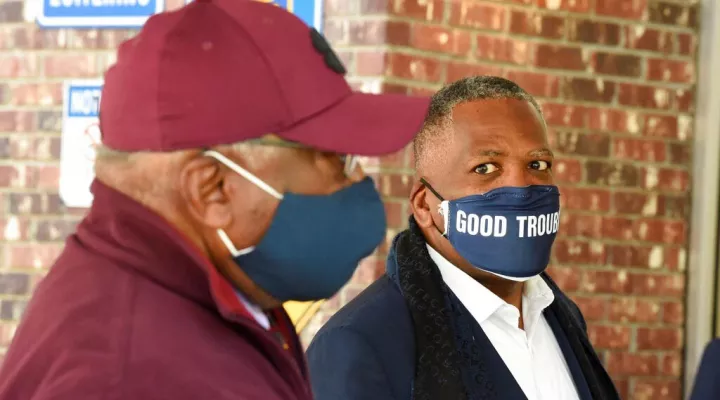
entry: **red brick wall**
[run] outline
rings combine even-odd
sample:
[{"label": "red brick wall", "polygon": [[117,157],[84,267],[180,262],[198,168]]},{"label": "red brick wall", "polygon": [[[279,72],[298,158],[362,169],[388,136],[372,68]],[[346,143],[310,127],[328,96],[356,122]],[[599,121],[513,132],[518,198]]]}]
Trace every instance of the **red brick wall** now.
[{"label": "red brick wall", "polygon": [[[348,63],[356,87],[394,92],[429,93],[445,83],[470,74],[499,74],[519,83],[540,99],[550,128],[550,140],[560,156],[554,167],[557,181],[562,188],[563,211],[561,233],[555,245],[551,271],[557,282],[581,305],[589,324],[589,334],[625,399],[680,399],[681,387],[686,253],[689,207],[689,192],[698,11],[694,1],[610,0],[517,0],[495,1],[449,0],[331,0],[326,2],[326,32]],[[406,198],[411,185],[411,154],[408,150],[379,161],[379,185],[388,202],[389,239],[406,225]],[[382,266],[383,248],[363,267],[347,290],[326,306],[306,335],[309,336],[333,310],[367,284],[371,269]]]},{"label": "red brick wall", "polygon": [[[692,133],[697,12],[693,1],[615,0],[508,0],[504,1],[432,0],[326,0],[327,34],[348,64],[352,84],[366,91],[430,93],[444,83],[469,74],[500,74],[516,81],[541,99],[560,160],[555,165],[556,177],[563,190],[563,226],[555,248],[552,271],[559,284],[577,300],[585,312],[591,336],[626,399],[680,399],[683,333],[689,173]],[[122,39],[135,34],[131,31],[41,31],[31,22],[36,3],[17,0],[0,1],[0,321],[0,348],[7,346],[32,288],[62,248],[63,240],[84,212],[65,209],[57,194],[62,78],[97,78],[114,60],[114,50]],[[411,183],[411,155],[407,151],[379,160],[367,160],[366,167],[376,178],[387,200],[389,239],[406,225],[406,199]],[[304,335],[306,341],[331,313],[365,287],[383,267],[384,245],[376,257],[366,260],[346,290],[326,304]]]}]

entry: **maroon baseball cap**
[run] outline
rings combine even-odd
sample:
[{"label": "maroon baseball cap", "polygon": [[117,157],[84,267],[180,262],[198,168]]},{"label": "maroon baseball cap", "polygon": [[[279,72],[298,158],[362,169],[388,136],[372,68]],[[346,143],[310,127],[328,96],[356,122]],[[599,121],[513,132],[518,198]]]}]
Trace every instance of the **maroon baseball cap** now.
[{"label": "maroon baseball cap", "polygon": [[420,129],[429,104],[429,99],[399,95],[378,95],[353,92],[344,79],[345,69],[322,35],[281,7],[250,0],[197,0],[179,10],[155,15],[149,18],[139,34],[120,45],[116,64],[106,72],[100,110],[103,145],[122,151],[170,151],[194,148],[205,148],[257,138],[270,134],[322,150],[371,156],[394,152],[405,146]]}]

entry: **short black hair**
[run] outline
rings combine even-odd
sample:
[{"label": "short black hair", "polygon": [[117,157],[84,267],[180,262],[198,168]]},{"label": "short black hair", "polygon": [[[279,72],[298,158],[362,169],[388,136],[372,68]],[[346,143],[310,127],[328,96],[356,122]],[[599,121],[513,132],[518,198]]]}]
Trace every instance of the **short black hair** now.
[{"label": "short black hair", "polygon": [[456,106],[466,102],[490,99],[515,99],[530,102],[542,118],[542,110],[534,98],[517,84],[507,79],[495,76],[482,75],[463,78],[445,86],[432,96],[430,106],[422,128],[413,141],[413,150],[416,169],[432,140],[438,136],[443,130],[451,120],[451,113]]}]

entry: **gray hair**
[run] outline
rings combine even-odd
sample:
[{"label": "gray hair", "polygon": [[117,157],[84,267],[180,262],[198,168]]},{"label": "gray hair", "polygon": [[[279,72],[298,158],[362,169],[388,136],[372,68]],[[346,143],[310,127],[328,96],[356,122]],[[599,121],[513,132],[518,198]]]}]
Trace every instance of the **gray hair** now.
[{"label": "gray hair", "polygon": [[[94,167],[96,175],[108,184],[144,202],[152,197],[159,197],[171,189],[173,183],[163,179],[179,168],[179,163],[191,155],[200,152],[200,149],[165,152],[135,151],[122,151],[98,144],[95,149],[95,160]],[[212,149],[222,152],[233,152],[243,155],[243,160],[248,168],[252,169],[269,158],[277,151],[277,147],[262,145],[251,142],[239,142],[231,144],[218,146]]]},{"label": "gray hair", "polygon": [[[178,151],[167,153],[162,153],[146,151],[124,151],[116,150],[101,144],[95,147],[95,164],[108,162],[133,164],[138,158],[142,158],[150,156],[158,157],[164,154],[171,155],[178,155],[187,151]],[[240,153],[249,153],[251,147],[254,151],[251,158],[266,157],[273,151],[271,146],[262,146],[254,145],[254,143],[245,141],[222,146],[218,146],[218,148],[223,148],[227,150],[236,151]]]},{"label": "gray hair", "polygon": [[461,79],[445,86],[432,96],[428,112],[423,127],[413,141],[413,146],[416,168],[427,150],[430,142],[440,134],[441,128],[447,127],[452,120],[452,111],[459,104],[478,100],[499,99],[515,99],[530,102],[542,118],[542,110],[534,98],[514,82],[497,76],[473,76]]}]

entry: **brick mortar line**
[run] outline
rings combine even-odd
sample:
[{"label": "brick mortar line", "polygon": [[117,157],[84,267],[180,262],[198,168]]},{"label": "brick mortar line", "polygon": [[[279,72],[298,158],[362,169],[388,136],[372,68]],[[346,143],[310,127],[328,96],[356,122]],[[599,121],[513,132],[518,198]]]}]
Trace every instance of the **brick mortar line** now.
[{"label": "brick mortar line", "polygon": [[608,164],[625,166],[629,165],[635,167],[658,167],[689,172],[691,171],[693,165],[688,165],[675,163],[671,163],[667,161],[651,161],[637,160],[625,158],[617,158],[611,154],[607,156],[579,155],[575,155],[564,153],[558,151],[559,160],[576,160],[582,162],[602,162]]},{"label": "brick mortar line", "polygon": [[577,183],[577,184],[565,182],[559,182],[557,186],[562,186],[573,185],[574,188],[585,189],[598,189],[610,192],[614,194],[616,190],[629,193],[642,194],[646,194],[651,193],[665,195],[675,195],[684,194],[689,195],[690,191],[685,192],[681,191],[660,190],[650,189],[635,186],[631,187],[625,187],[601,185],[596,185],[583,182]]},{"label": "brick mortar line", "polygon": [[[0,166],[5,166],[9,165],[10,166],[60,166],[59,160],[44,160],[32,159],[27,162],[16,164],[12,163],[17,160],[11,159],[6,159],[0,158]],[[10,164],[7,163],[10,162]]]},{"label": "brick mortar line", "polygon": [[[612,139],[634,139],[646,142],[657,142],[669,145],[684,145],[688,147],[692,146],[693,142],[692,138],[685,140],[674,138],[664,138],[652,136],[629,134],[625,134],[615,131],[605,131],[586,128],[579,128],[569,129],[566,131],[551,126],[551,129],[559,133],[569,132],[572,133],[577,133],[581,135],[605,135]],[[620,161],[624,162],[629,161],[633,162],[656,163],[672,165],[681,165],[676,163],[668,162],[670,160],[658,161],[650,161],[636,160],[629,158],[618,158],[611,153],[607,158],[616,158]],[[558,154],[564,156],[569,153],[563,153],[558,151]],[[574,157],[586,157],[583,155],[578,155]]]},{"label": "brick mortar line", "polygon": [[[610,301],[618,298],[618,295],[613,293],[590,293],[582,296],[583,298],[587,298],[604,301]],[[636,295],[638,296],[633,296],[629,299],[638,299],[651,302],[654,301],[664,301],[662,300],[668,296],[642,295]],[[673,300],[667,303],[679,304],[683,304],[683,298],[673,298]],[[625,323],[633,323],[633,321],[628,321],[624,322],[620,321],[612,321],[610,322]],[[627,299],[624,295],[620,295],[623,300]],[[577,291],[570,291],[570,293],[574,293]],[[571,267],[564,267],[567,268],[573,268]]]},{"label": "brick mortar line", "polygon": [[383,168],[381,165],[380,172],[384,174],[401,175],[408,175],[410,176],[415,174],[415,170],[411,167],[404,168],[392,167],[387,167]]},{"label": "brick mortar line", "polygon": [[[625,55],[630,55],[674,61],[682,61],[691,62],[696,60],[696,55],[686,55],[674,52],[668,53],[659,50],[635,49],[626,47],[622,44],[613,45],[600,43],[586,42],[564,38],[550,38],[526,34],[499,31],[493,30],[486,33],[492,33],[491,35],[480,32],[473,31],[475,37],[480,35],[489,37],[496,36],[500,38],[513,40],[520,39],[531,44],[537,44],[562,45],[566,47],[576,47],[589,48],[595,50],[604,50],[609,53]],[[427,24],[427,26],[434,27],[446,28],[445,26],[436,24],[435,25]],[[441,52],[436,52],[425,50],[429,53],[438,54],[444,54]],[[362,47],[363,44],[356,44]]]},{"label": "brick mortar line", "polygon": [[[617,273],[622,272],[647,275],[650,275],[654,277],[685,277],[687,270],[683,269],[672,270],[666,267],[653,269],[648,267],[622,267],[611,264],[581,263],[579,262],[567,263],[563,263],[551,261],[549,265],[560,267],[560,266],[573,269],[579,272],[585,271],[600,272],[612,272]],[[666,295],[650,295],[648,296],[660,297]],[[553,253],[552,259],[556,259],[556,255]],[[680,299],[682,296],[674,298]],[[600,243],[604,245],[609,243]],[[587,243],[589,241],[582,241]]]},{"label": "brick mortar line", "polygon": [[[526,43],[535,45],[539,44],[552,45],[556,45],[560,44],[564,47],[575,48],[582,50],[611,53],[614,55],[622,55],[635,56],[645,60],[653,59],[686,62],[694,65],[696,60],[696,55],[669,54],[644,50],[606,46],[601,44],[597,44],[581,42],[558,42],[545,38],[530,36],[524,36],[516,34],[507,35],[499,34],[497,35],[484,35],[487,36],[496,36],[499,38],[514,40],[521,37],[529,40],[525,40]],[[493,60],[488,60],[475,58],[473,54],[477,52],[476,46],[470,46],[472,51],[466,54],[454,54],[445,52],[419,49],[407,45],[385,44],[381,50],[409,50],[415,53],[419,53],[424,56],[430,56],[447,61],[488,61],[493,62]],[[334,50],[345,51],[352,50],[356,51],[371,50],[378,51],[378,45],[363,43],[352,44],[333,46]],[[475,44],[475,38],[473,38],[473,44]]]},{"label": "brick mortar line", "polygon": [[[31,294],[31,292],[28,292],[24,294],[6,294],[4,293],[0,294],[0,301],[25,301],[27,300],[27,296]],[[4,275],[9,274],[4,271],[0,270],[0,275]],[[24,275],[28,275],[29,274],[23,273],[20,274]]]},{"label": "brick mortar line", "polygon": [[[656,215],[652,216],[647,216],[640,214],[619,214],[616,212],[609,211],[602,214],[587,211],[571,209],[561,210],[561,216],[569,214],[575,216],[585,216],[590,217],[594,216],[599,217],[606,216],[624,218],[632,220],[635,222],[635,220],[640,219],[659,220],[665,222],[678,222],[680,221],[687,222],[687,217],[676,217],[660,216]],[[567,236],[563,235],[563,237],[569,238],[582,237],[589,239],[594,239],[589,237],[579,235]],[[598,238],[595,240],[602,240],[605,238]]]},{"label": "brick mortar line", "polygon": [[[596,294],[611,295],[617,298],[622,298],[633,299],[645,296],[641,294],[629,293],[624,293],[620,294],[615,292],[603,292],[599,293],[595,292],[585,292],[578,290],[567,290],[563,293],[570,294],[582,294],[583,296],[591,294]],[[658,301],[676,303],[682,300],[683,296],[674,297],[666,296],[656,296],[658,295],[652,297],[658,299]],[[680,325],[666,324],[667,326],[674,327],[680,327],[685,325]],[[594,321],[607,321],[607,316],[603,319],[599,320]],[[618,324],[622,324],[622,322],[618,322]],[[629,322],[625,324],[631,324]]]},{"label": "brick mortar line", "polygon": [[11,187],[0,187],[0,194],[29,194],[52,195],[59,195],[56,187],[54,191],[50,191],[46,188],[40,189],[42,188],[33,188]]},{"label": "brick mortar line", "polygon": [[[22,268],[11,268],[3,266],[0,270],[1,270],[3,274],[10,274],[8,273],[17,274],[22,274],[30,276],[31,278],[39,276],[44,277],[44,274],[38,274],[33,272],[34,268],[30,267]],[[33,294],[32,293],[28,293],[27,297],[22,296],[19,300],[23,300],[30,297]],[[50,265],[42,268],[46,270],[52,266]]]},{"label": "brick mortar line", "polygon": [[[601,267],[573,267],[572,269],[580,274],[582,270],[593,272],[608,272],[617,274],[623,271],[629,274],[631,273],[635,275],[642,274],[646,276],[652,275],[653,278],[663,278],[680,276],[684,276],[684,273],[678,273],[674,275],[650,274],[646,274],[647,269],[633,268],[620,268],[609,265],[604,265]],[[653,295],[645,295],[643,300],[654,301],[665,301],[668,299],[672,299],[677,303],[683,300],[683,296],[681,295],[677,296],[665,294],[655,294]],[[611,293],[602,291],[598,292],[590,292],[582,289],[584,285],[582,282],[578,284],[578,290],[570,290],[566,293],[589,294],[611,294],[614,296],[620,295],[614,292]],[[642,295],[633,293],[622,293],[621,295],[631,298],[638,298]],[[663,272],[668,272],[666,268]]]},{"label": "brick mortar line", "polygon": [[[617,55],[635,56],[644,60],[651,59],[657,59],[675,61],[682,61],[694,64],[697,56],[693,55],[688,56],[679,54],[671,54],[670,57],[666,54],[646,50],[632,49],[620,47],[613,47],[600,44],[580,42],[559,42],[548,38],[533,36],[525,36],[517,34],[504,35],[500,33],[496,35],[483,35],[486,36],[496,36],[514,40],[518,38],[523,38],[526,43],[534,45],[560,45],[567,48],[574,48],[584,52],[599,52],[610,53]],[[456,59],[469,56],[474,60],[486,61],[482,59],[475,59],[474,54],[456,55],[428,50],[418,49],[405,45],[387,44],[387,48],[394,50],[401,50],[405,49],[420,53],[427,55],[439,56],[443,59],[452,58]],[[365,47],[376,48],[373,44],[354,44],[350,46],[354,49],[361,49]]]},{"label": "brick mortar line", "polygon": [[[641,246],[660,246],[664,248],[679,249],[687,249],[687,243],[678,243],[656,242],[638,239],[621,239],[604,237],[602,238],[595,238],[580,236],[571,236],[559,235],[558,239],[568,242],[589,244],[590,245],[594,244],[613,245],[613,246],[618,245],[628,247],[640,245]],[[661,268],[653,269],[647,266],[647,269],[654,270],[664,270]],[[624,270],[632,267],[618,267]],[[566,265],[568,264],[559,263],[559,265]]]},{"label": "brick mortar line", "polygon": [[443,11],[443,15],[442,22],[446,24],[449,24],[451,15],[452,13],[452,7],[453,5],[451,1],[446,1],[442,4],[444,4]]},{"label": "brick mortar line", "polygon": [[[678,222],[687,222],[687,218],[683,217],[654,216],[646,216],[635,214],[630,215],[628,214],[621,214],[620,217],[628,219],[634,222],[646,220],[661,221],[665,223]],[[561,210],[561,215],[570,214],[576,216],[610,216],[614,217],[619,215],[617,213],[601,215],[595,214],[586,214],[582,212],[576,213],[572,210]],[[577,238],[582,238],[592,240],[606,240],[604,237],[597,238],[579,235],[562,235],[558,238],[574,239]],[[607,239],[610,240],[620,240],[618,239]]]},{"label": "brick mortar line", "polygon": [[[672,354],[676,353],[682,350],[682,348],[651,348],[649,349],[637,349],[631,352],[632,354],[639,355],[646,355],[650,356],[655,355],[660,356]],[[624,348],[618,348],[604,347],[601,349],[613,352],[629,352]],[[675,329],[682,330],[681,326],[676,328],[672,328]],[[647,327],[651,329],[661,327]],[[594,324],[596,327],[602,324]],[[637,326],[641,328],[645,328],[645,326]],[[659,375],[662,376],[670,376],[668,375]],[[651,376],[657,376],[656,374]]]},{"label": "brick mortar line", "polygon": [[[72,217],[71,215],[63,214],[61,218],[53,217],[46,217],[42,214],[16,214],[6,213],[5,217],[15,218],[28,223],[35,228],[34,231],[37,231],[37,225],[44,222],[54,222],[58,221],[67,222],[73,222],[78,223],[83,218],[82,216]],[[45,241],[41,241],[44,243],[65,242],[65,238],[61,239]],[[3,242],[8,243],[13,243],[20,242],[20,240],[14,240],[2,239]]]},{"label": "brick mortar line", "polygon": [[[618,272],[623,271],[627,273],[647,273],[651,272],[651,275],[667,273],[667,276],[685,276],[686,270],[679,266],[674,269],[670,269],[670,267],[664,266],[654,268],[649,266],[636,264],[627,266],[618,264],[614,262],[610,262],[603,264],[598,264],[590,262],[576,262],[571,264],[555,261],[550,264],[559,267],[570,268],[582,270],[588,270],[606,272]],[[620,245],[618,240],[612,240],[613,244],[601,239],[589,240],[582,238],[571,239],[564,237],[558,237],[557,240],[577,244],[582,243],[591,245],[594,244],[600,244],[604,246],[613,246]],[[655,247],[660,247],[664,249],[686,250],[686,246],[677,244],[669,245],[665,243],[653,243]],[[638,240],[626,241],[624,247],[631,247],[645,244],[649,242],[638,243]],[[554,253],[552,258],[556,259],[557,257]]]},{"label": "brick mortar line", "polygon": [[[643,27],[673,33],[687,33],[696,37],[700,36],[697,33],[698,27],[692,27],[654,22],[647,20],[636,20],[625,18],[585,12],[577,12],[566,10],[560,11],[537,8],[515,4],[499,3],[503,5],[504,10],[532,11],[543,16],[552,16],[559,17],[565,20],[586,20],[595,23],[610,23],[624,27],[642,26]],[[436,22],[388,13],[383,15],[389,21],[398,22],[417,23]],[[481,31],[499,31],[495,29],[487,29],[464,25],[453,25],[448,22],[443,24],[448,28]],[[373,18],[377,19],[378,15],[370,16],[353,16],[352,18],[332,17],[328,20],[348,20],[364,21]],[[506,28],[502,30],[509,30],[509,23]],[[511,14],[511,12],[506,12],[506,14]]]},{"label": "brick mortar line", "polygon": [[[4,104],[0,104],[0,112],[4,111],[8,111],[13,112],[13,111],[22,112],[34,112],[41,113],[39,112],[52,113],[62,113],[63,109],[63,104],[54,104],[45,106],[41,105],[22,105]],[[67,80],[71,80],[74,78],[70,78]]]},{"label": "brick mortar line", "polygon": [[[564,99],[559,97],[534,96],[537,101],[558,104],[565,106],[579,106],[604,110],[619,111],[641,113],[642,115],[665,116],[685,116],[694,117],[694,112],[688,112],[675,109],[642,108],[635,106],[617,104],[613,101],[608,103],[601,103],[588,101]],[[409,86],[411,88],[415,88],[433,90],[437,90],[444,85],[441,83],[431,83],[402,78],[381,76],[376,76],[376,78],[382,78],[385,83]],[[580,128],[558,125],[553,125],[550,127],[564,127],[570,129],[591,129],[589,128]],[[656,89],[671,90],[685,90],[661,87],[654,87]],[[512,72],[532,72],[520,69]],[[634,84],[637,82],[617,82],[624,83]],[[639,85],[652,87],[654,85]],[[536,73],[542,74],[542,72],[532,71]]]},{"label": "brick mortar line", "polygon": [[31,140],[34,139],[51,139],[60,137],[60,134],[56,132],[40,131],[18,132],[4,132],[0,131],[0,137],[14,138],[12,137],[26,138]]},{"label": "brick mortar line", "polygon": [[[588,67],[585,71],[578,70],[547,68],[539,67],[529,64],[516,64],[501,62],[490,60],[478,60],[478,63],[467,62],[467,60],[459,60],[446,57],[441,58],[433,57],[428,57],[421,52],[415,49],[402,47],[392,47],[390,50],[397,54],[409,56],[421,57],[435,61],[445,62],[449,62],[466,61],[461,63],[463,64],[501,67],[507,71],[520,72],[531,72],[553,76],[572,78],[580,78],[594,80],[600,78],[604,80],[616,83],[633,84],[639,86],[649,86],[657,89],[676,90],[692,90],[698,83],[688,83],[670,82],[651,80],[641,77],[629,77],[614,75],[599,74],[595,72],[590,72]],[[441,85],[441,82],[425,82],[428,84]],[[408,81],[414,81],[409,78]]]},{"label": "brick mortar line", "polygon": [[[641,26],[670,32],[693,33],[696,37],[698,27],[692,27],[674,24],[666,24],[658,22],[649,21],[649,6],[644,9],[648,14],[646,20],[637,20],[601,14],[597,14],[593,8],[588,12],[578,12],[570,10],[554,10],[546,8],[531,7],[533,13],[538,14],[542,17],[548,16],[559,17],[566,21],[575,20],[586,20],[595,23],[613,23],[622,27],[629,26]],[[524,11],[530,8],[526,5],[514,4],[510,4],[506,7],[511,11]],[[688,10],[695,7],[685,5]]]},{"label": "brick mortar line", "polygon": [[[688,0],[663,0],[664,3],[671,3],[679,5],[692,6],[686,2],[688,2]],[[505,0],[481,0],[487,3],[491,3],[504,4]],[[589,12],[594,14],[595,10],[595,2],[591,2],[591,6]],[[527,4],[527,6],[539,9],[550,9],[548,8],[539,8],[536,4]],[[698,0],[690,0],[696,2],[692,4],[698,4]],[[460,2],[463,0],[455,0]]]},{"label": "brick mortar line", "polygon": [[5,58],[10,58],[33,59],[39,61],[48,56],[58,55],[71,57],[76,56],[82,56],[89,58],[104,56],[107,57],[116,57],[117,48],[82,48],[70,47],[66,48],[30,47],[20,47],[9,51],[0,49],[0,57]]},{"label": "brick mortar line", "polygon": [[0,84],[9,84],[10,87],[22,85],[47,84],[60,85],[61,89],[65,80],[96,80],[104,78],[104,72],[98,72],[98,75],[92,75],[76,77],[69,76],[59,77],[50,77],[37,75],[25,76],[13,78],[8,77],[0,78]]}]

